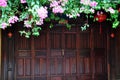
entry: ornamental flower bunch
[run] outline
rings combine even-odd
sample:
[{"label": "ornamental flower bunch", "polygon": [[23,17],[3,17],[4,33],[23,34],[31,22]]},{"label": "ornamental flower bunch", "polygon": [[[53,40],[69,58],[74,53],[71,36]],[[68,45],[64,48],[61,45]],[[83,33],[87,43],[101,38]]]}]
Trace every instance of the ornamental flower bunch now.
[{"label": "ornamental flower bunch", "polygon": [[[49,22],[50,24],[50,28],[53,26],[52,21],[56,21],[58,22],[62,20],[64,21],[66,19],[62,16],[59,15],[63,15],[68,18],[67,19],[71,18],[75,19],[79,17],[80,18],[82,13],[86,14],[88,19],[88,17],[93,18],[93,22],[99,20],[97,19],[94,20],[94,16],[96,15],[100,15],[99,13],[100,11],[103,15],[105,11],[108,15],[109,13],[109,18],[107,15],[107,20],[111,21],[113,23],[112,27],[115,28],[117,28],[119,24],[120,21],[118,20],[120,9],[119,11],[117,6],[120,2],[120,1],[102,0],[0,0],[0,28],[4,29],[8,27],[12,27],[12,24],[14,24],[18,22],[23,22],[24,27],[28,29],[26,32],[26,30],[20,31],[21,35],[25,35],[23,36],[28,37],[31,35],[37,36],[39,35],[39,31],[42,29],[41,26],[46,23],[44,22]],[[66,25],[69,29],[70,26],[67,22]],[[98,11],[97,13],[95,12]],[[88,27],[88,22],[87,25]],[[85,24],[86,26],[86,23]]]}]

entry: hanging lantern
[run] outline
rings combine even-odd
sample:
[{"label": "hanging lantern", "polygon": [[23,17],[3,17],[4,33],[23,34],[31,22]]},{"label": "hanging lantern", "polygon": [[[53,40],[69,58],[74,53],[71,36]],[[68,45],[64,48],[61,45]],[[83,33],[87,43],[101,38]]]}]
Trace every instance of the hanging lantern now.
[{"label": "hanging lantern", "polygon": [[13,34],[10,32],[8,34],[9,39],[10,38],[11,38]]},{"label": "hanging lantern", "polygon": [[108,16],[101,11],[98,11],[96,17],[95,15],[95,20],[99,21],[97,22],[102,22],[106,20],[107,17]]},{"label": "hanging lantern", "polygon": [[100,22],[100,35],[102,32],[101,22],[105,21],[107,17],[108,16],[101,11],[98,11],[94,18],[95,18],[96,21]]},{"label": "hanging lantern", "polygon": [[115,36],[114,32],[113,34],[112,32],[110,35],[111,38],[114,38]]}]

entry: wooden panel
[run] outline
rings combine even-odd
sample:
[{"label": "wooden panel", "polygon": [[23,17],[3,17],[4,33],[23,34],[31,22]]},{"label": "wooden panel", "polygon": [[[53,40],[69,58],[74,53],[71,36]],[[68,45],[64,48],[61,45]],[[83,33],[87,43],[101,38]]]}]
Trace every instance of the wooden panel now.
[{"label": "wooden panel", "polygon": [[76,35],[74,34],[65,34],[65,48],[68,49],[75,49],[76,47],[76,43],[75,45],[76,41]]},{"label": "wooden panel", "polygon": [[107,75],[105,74],[98,74],[96,75],[95,76],[95,80],[108,80],[107,77]]},{"label": "wooden panel", "polygon": [[17,69],[16,71],[18,76],[30,76],[31,74],[31,60],[29,59],[18,59],[17,62],[16,66],[17,66],[16,70]]},{"label": "wooden panel", "polygon": [[60,49],[51,49],[50,58],[49,57],[50,65],[50,73],[54,75],[62,75],[63,73],[63,57],[62,50]]},{"label": "wooden panel", "polygon": [[65,72],[66,74],[70,74],[70,70],[71,72],[70,67],[71,67],[70,64],[70,60],[71,59],[67,58],[65,60]]},{"label": "wooden panel", "polygon": [[33,80],[30,78],[18,78],[15,80]]},{"label": "wooden panel", "polygon": [[47,56],[47,52],[44,50],[37,50],[39,51],[35,51],[35,56],[38,57],[46,57]]},{"label": "wooden panel", "polygon": [[55,57],[59,56],[59,57],[63,55],[62,52],[62,50],[60,49],[51,49],[51,57]]},{"label": "wooden panel", "polygon": [[76,55],[76,50],[72,49],[65,49],[64,52],[64,56],[67,57],[75,57]]},{"label": "wooden panel", "polygon": [[106,67],[105,54],[105,49],[103,48],[95,48],[94,53],[95,51],[95,79],[98,80],[102,80],[100,79],[105,80],[107,80],[106,72],[107,73]]},{"label": "wooden panel", "polygon": [[61,34],[57,33],[51,33],[50,40],[51,49],[57,49],[62,48],[62,41],[61,43],[62,39],[61,36],[62,38]]},{"label": "wooden panel", "polygon": [[34,80],[47,80],[47,78],[45,77],[35,77]]},{"label": "wooden panel", "polygon": [[63,58],[50,58],[50,71],[51,75],[62,75],[63,73]]},{"label": "wooden panel", "polygon": [[106,46],[107,40],[106,33],[102,34],[104,33],[100,34],[99,32],[100,31],[96,32],[97,30],[95,28],[96,31],[94,31],[94,40],[93,38],[94,42],[94,47],[97,48],[106,48],[107,44]]},{"label": "wooden panel", "polygon": [[91,52],[90,49],[91,48],[82,48],[84,49],[80,49],[80,54],[78,54],[82,57],[90,57]]},{"label": "wooden panel", "polygon": [[16,71],[18,76],[23,76],[24,74],[24,59],[20,59],[18,60],[17,61],[17,66],[16,64],[17,68],[16,69],[18,70]]},{"label": "wooden panel", "polygon": [[89,74],[91,71],[91,66],[90,68],[91,60],[90,62],[91,58],[90,54],[91,56],[90,49],[88,48],[84,49],[80,49],[79,59],[80,57],[79,61],[80,59],[79,64],[79,69],[81,74],[86,74],[84,73]]},{"label": "wooden panel", "polygon": [[31,74],[31,60],[29,59],[25,59],[24,66],[25,68],[24,72],[25,70],[25,75],[28,76],[32,75]]},{"label": "wooden panel", "polygon": [[65,60],[65,71],[66,75],[69,74],[69,75],[74,74],[76,74],[76,58],[74,57],[66,57]]},{"label": "wooden panel", "polygon": [[[92,75],[86,75],[88,74],[84,75],[80,75],[78,78],[78,80],[92,80]],[[95,78],[95,80],[96,80],[96,79]]]},{"label": "wooden panel", "polygon": [[57,67],[56,71],[57,69],[57,74],[63,75],[63,58],[57,58],[57,64],[56,69]]},{"label": "wooden panel", "polygon": [[64,54],[65,62],[64,60],[65,64],[65,71],[66,75],[69,75],[76,74],[76,51],[71,49],[72,50],[66,49],[68,50],[64,50]]},{"label": "wooden panel", "polygon": [[82,74],[87,74],[91,73],[90,60],[90,58],[84,57],[80,57],[79,66],[79,70],[81,71],[78,71]]},{"label": "wooden panel", "polygon": [[51,80],[63,80],[62,77],[52,77]]},{"label": "wooden panel", "polygon": [[42,75],[46,75],[46,67],[47,69],[46,64],[47,66],[46,62],[46,58],[36,58],[35,61],[35,68],[34,66],[35,70],[34,68],[35,72],[35,75],[39,76]]},{"label": "wooden panel", "polygon": [[76,74],[76,69],[77,71],[76,66],[76,58],[72,57],[74,58],[71,58],[71,74]]},{"label": "wooden panel", "polygon": [[[31,52],[27,50],[21,50],[16,52],[16,57],[31,57]],[[17,54],[17,52],[18,52],[18,53]]]},{"label": "wooden panel", "polygon": [[[14,49],[19,50],[26,50],[24,49],[29,50],[30,48],[30,43],[31,45],[30,40],[30,39],[24,37],[18,36],[15,38],[15,46],[16,48]],[[19,35],[19,34],[18,33],[18,35]],[[24,44],[24,45],[23,46],[23,44]]]},{"label": "wooden panel", "polygon": [[66,75],[65,80],[77,80],[76,76],[67,76]]},{"label": "wooden panel", "polygon": [[81,49],[82,48],[90,48],[90,33],[88,32],[81,32],[79,35],[80,39],[79,37],[80,41],[79,39],[80,43],[80,45],[79,43]]},{"label": "wooden panel", "polygon": [[40,37],[35,37],[34,42],[34,44],[35,50],[46,49],[47,47],[47,39],[45,31],[44,33],[43,31],[42,35],[38,36]]},{"label": "wooden panel", "polygon": [[103,68],[105,67],[104,58],[98,57],[96,57],[95,62],[96,70],[95,68],[96,71],[94,72],[99,73],[104,73],[105,69]]},{"label": "wooden panel", "polygon": [[105,67],[105,52],[104,48],[97,48],[94,50],[95,54],[95,63],[96,71],[94,72],[99,73],[105,73],[106,72]]}]

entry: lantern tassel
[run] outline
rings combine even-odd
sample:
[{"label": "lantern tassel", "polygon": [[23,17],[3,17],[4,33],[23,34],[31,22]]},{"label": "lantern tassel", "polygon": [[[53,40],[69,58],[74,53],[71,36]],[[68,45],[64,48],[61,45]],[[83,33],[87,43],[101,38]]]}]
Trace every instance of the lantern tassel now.
[{"label": "lantern tassel", "polygon": [[99,33],[102,34],[102,27],[100,22],[100,29]]}]

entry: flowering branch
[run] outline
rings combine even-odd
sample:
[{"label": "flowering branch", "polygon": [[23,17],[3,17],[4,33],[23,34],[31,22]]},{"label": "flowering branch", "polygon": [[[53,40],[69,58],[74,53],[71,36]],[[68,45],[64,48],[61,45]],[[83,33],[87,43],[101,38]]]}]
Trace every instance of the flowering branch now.
[{"label": "flowering branch", "polygon": [[[21,22],[21,20],[24,24],[24,27],[28,28],[28,31],[22,30],[24,31],[20,31],[21,35],[23,35],[27,37],[31,35],[38,36],[41,29],[41,27],[46,21],[50,22],[50,27],[53,27],[52,20],[60,22],[62,21],[66,21],[64,17],[63,16],[61,17],[60,15],[65,15],[65,17],[70,18],[71,18],[75,19],[79,17],[80,18],[82,13],[89,15],[90,18],[94,18],[94,14],[98,15],[100,14],[96,14],[96,11],[104,10],[109,16],[108,18],[108,15],[106,20],[112,21],[110,22],[114,23],[112,24],[112,28],[117,28],[120,22],[118,19],[120,10],[120,7],[117,7],[117,6],[120,2],[120,1],[114,2],[113,2],[110,0],[103,0],[105,1],[97,0],[92,1],[90,0],[0,0],[0,9],[1,13],[0,18],[0,28],[4,29],[8,27],[13,26],[11,25],[17,22]],[[88,23],[89,22],[85,23],[84,28],[82,25],[81,29],[83,30],[90,26],[89,25]],[[67,23],[64,24],[69,28],[70,28],[70,26],[67,21]],[[97,17],[95,20],[96,21],[98,21]]]}]

